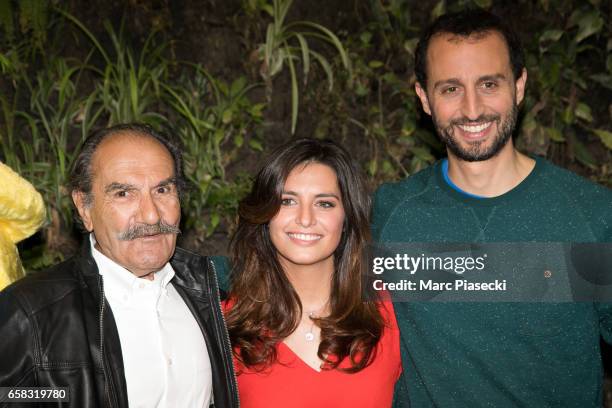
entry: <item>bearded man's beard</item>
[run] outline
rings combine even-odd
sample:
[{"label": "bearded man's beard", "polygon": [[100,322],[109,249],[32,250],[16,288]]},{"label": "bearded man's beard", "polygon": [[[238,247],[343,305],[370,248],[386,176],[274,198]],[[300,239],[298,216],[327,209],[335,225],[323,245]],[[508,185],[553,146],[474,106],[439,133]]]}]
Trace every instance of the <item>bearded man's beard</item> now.
[{"label": "bearded man's beard", "polygon": [[[453,154],[461,160],[471,162],[487,160],[497,155],[508,142],[512,136],[516,125],[518,114],[518,107],[513,102],[511,110],[506,119],[502,122],[500,115],[482,115],[475,120],[470,120],[466,118],[456,119],[450,121],[448,126],[444,127],[438,121],[434,113],[432,111],[432,120],[439,136]],[[454,127],[460,125],[470,125],[495,121],[497,130],[498,129],[493,141],[488,147],[484,145],[488,140],[483,140],[468,142],[468,147],[463,147],[459,141],[454,136]]]}]

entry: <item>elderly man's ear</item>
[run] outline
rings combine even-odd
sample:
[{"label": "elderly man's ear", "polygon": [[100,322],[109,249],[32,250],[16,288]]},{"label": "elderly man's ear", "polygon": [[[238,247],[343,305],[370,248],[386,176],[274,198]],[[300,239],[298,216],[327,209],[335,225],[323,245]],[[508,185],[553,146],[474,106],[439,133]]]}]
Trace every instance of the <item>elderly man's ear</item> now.
[{"label": "elderly man's ear", "polygon": [[91,232],[93,229],[93,224],[91,218],[90,205],[86,205],[87,201],[83,192],[77,191],[72,191],[72,198],[83,224],[87,231]]}]

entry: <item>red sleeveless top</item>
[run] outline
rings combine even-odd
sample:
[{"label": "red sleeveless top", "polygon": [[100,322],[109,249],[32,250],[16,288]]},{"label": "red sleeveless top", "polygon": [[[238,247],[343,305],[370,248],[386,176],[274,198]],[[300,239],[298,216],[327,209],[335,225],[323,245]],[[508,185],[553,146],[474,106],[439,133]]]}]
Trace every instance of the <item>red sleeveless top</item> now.
[{"label": "red sleeveless top", "polygon": [[[399,333],[392,303],[384,301],[380,303],[379,309],[386,323],[383,333],[377,347],[375,357],[371,364],[357,373],[350,374],[335,369],[316,371],[299,358],[285,343],[281,342],[276,345],[278,360],[263,372],[253,372],[243,366],[234,358],[234,362],[238,376],[238,383],[241,407],[246,408],[378,408],[391,407],[393,396],[394,386],[402,370],[400,352]],[[339,367],[350,367],[349,359],[345,359]]]}]

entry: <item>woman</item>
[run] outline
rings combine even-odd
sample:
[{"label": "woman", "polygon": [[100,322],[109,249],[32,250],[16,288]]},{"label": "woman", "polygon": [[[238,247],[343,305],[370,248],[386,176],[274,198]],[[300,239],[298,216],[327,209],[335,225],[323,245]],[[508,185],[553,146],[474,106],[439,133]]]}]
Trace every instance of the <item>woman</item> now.
[{"label": "woman", "polygon": [[394,384],[401,371],[398,331],[390,302],[362,300],[362,279],[367,268],[365,250],[369,237],[370,200],[359,172],[346,151],[333,142],[301,139],[278,149],[257,176],[250,194],[240,203],[239,224],[231,244],[232,272],[229,302],[226,306],[228,328],[234,350],[242,407],[387,407],[391,405]]}]

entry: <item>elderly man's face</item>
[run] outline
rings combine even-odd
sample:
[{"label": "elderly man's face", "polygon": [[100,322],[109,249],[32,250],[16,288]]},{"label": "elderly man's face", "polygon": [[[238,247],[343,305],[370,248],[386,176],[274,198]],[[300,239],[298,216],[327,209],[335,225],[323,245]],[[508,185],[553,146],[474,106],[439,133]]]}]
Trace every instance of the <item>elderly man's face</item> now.
[{"label": "elderly man's face", "polygon": [[97,248],[108,257],[139,277],[151,277],[166,264],[174,252],[176,243],[176,231],[180,218],[180,205],[174,178],[174,168],[172,156],[162,144],[152,138],[136,134],[123,133],[110,136],[98,146],[92,158],[92,187],[93,201],[89,204],[85,202],[82,193],[77,192],[72,195],[80,215],[88,231],[93,231],[97,242]]}]

